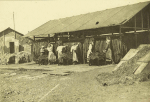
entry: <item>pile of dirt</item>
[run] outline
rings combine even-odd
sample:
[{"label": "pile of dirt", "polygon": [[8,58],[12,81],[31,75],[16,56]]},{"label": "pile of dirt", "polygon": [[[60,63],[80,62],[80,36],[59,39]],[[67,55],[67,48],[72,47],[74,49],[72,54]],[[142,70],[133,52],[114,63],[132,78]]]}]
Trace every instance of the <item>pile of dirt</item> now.
[{"label": "pile of dirt", "polygon": [[139,66],[141,65],[137,63],[136,63],[140,58],[144,56],[150,51],[150,47],[149,46],[145,46],[140,50],[138,51],[136,55],[126,62],[121,65],[117,70],[112,73],[103,73],[99,74],[96,78],[98,81],[99,82],[104,86],[116,84],[126,84],[130,85],[136,82],[138,82],[145,81],[150,79],[150,73],[143,73],[136,75],[135,76],[134,72],[138,67]]},{"label": "pile of dirt", "polygon": [[31,61],[31,53],[23,51],[20,52],[11,54],[9,53],[5,53],[4,55],[0,56],[0,65],[6,65],[10,63],[23,63]]}]

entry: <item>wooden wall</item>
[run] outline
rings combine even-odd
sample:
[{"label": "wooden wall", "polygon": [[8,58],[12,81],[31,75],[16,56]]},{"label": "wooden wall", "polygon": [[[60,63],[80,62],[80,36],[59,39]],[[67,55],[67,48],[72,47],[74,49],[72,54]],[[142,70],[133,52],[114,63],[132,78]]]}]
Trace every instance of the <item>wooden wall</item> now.
[{"label": "wooden wall", "polygon": [[2,32],[0,35],[0,55],[1,57],[4,53],[4,37]]},{"label": "wooden wall", "polygon": [[149,44],[150,42],[149,43],[150,40],[148,36],[149,36],[148,32],[139,32],[137,35],[137,47],[136,44],[135,34],[133,33],[125,33],[123,37],[123,42],[127,47],[127,51],[128,51],[132,48],[136,48],[141,44]]},{"label": "wooden wall", "polygon": [[[127,33],[129,34],[124,34],[122,37],[118,36],[111,36],[111,42],[112,56],[115,63],[118,63],[126,54],[131,48],[136,48],[135,43],[135,35],[130,33],[131,34]],[[70,51],[70,49],[73,43],[79,43],[80,43],[79,50],[80,48],[80,56],[79,54],[80,58],[80,63],[86,63],[87,53],[89,45],[89,43],[93,41],[94,43],[94,51],[99,51],[97,52],[103,53],[101,52],[105,49],[106,45],[106,37],[100,37],[102,38],[98,37],[100,38],[86,38],[83,40],[78,40],[75,42],[74,40],[72,41],[66,41],[66,39],[64,43],[64,41],[56,41],[56,43],[54,45],[54,52],[57,56],[56,51],[57,47],[61,42],[64,45],[68,45],[68,51]],[[34,48],[33,46],[35,54],[35,55],[39,55],[40,54],[39,50],[40,51],[41,46],[43,46],[47,47],[48,43],[48,40],[45,40],[41,41],[36,41],[34,44]],[[139,33],[137,38],[138,40],[138,45],[143,44],[148,44],[149,41],[148,36],[148,32],[142,32],[144,33]]]}]

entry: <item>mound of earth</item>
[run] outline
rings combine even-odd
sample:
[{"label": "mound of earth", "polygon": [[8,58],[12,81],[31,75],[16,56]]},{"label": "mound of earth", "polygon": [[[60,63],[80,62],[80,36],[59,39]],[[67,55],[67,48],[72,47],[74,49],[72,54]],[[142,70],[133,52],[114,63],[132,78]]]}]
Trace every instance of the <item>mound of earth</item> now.
[{"label": "mound of earth", "polygon": [[146,72],[135,75],[134,72],[140,65],[136,63],[137,61],[148,53],[149,53],[150,49],[150,46],[144,46],[143,48],[138,51],[136,55],[124,63],[116,70],[112,73],[103,73],[99,74],[96,78],[100,84],[104,86],[116,84],[126,84],[130,85],[136,82],[149,80],[150,78],[150,73],[148,72]]}]

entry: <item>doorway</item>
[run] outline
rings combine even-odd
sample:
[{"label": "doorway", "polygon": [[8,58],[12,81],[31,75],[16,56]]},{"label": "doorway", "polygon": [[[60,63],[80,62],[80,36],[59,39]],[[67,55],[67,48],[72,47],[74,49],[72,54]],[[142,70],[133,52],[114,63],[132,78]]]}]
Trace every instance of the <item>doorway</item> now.
[{"label": "doorway", "polygon": [[10,53],[14,53],[15,52],[14,49],[14,42],[9,42],[10,48]]}]

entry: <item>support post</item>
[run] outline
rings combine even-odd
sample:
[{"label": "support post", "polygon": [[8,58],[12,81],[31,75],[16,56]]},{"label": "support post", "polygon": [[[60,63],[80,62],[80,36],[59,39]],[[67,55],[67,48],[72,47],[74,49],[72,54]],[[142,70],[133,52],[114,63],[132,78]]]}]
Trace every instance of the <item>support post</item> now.
[{"label": "support post", "polygon": [[134,21],[135,25],[134,23],[134,28],[135,40],[135,46],[137,49],[137,39],[136,26],[136,16],[134,17]]},{"label": "support post", "polygon": [[3,38],[4,42],[4,51],[3,49],[4,53],[2,54],[5,54],[5,35],[3,30],[3,34],[4,40]]},{"label": "support post", "polygon": [[68,31],[68,41],[69,39],[69,38],[70,36]]},{"label": "support post", "polygon": [[[84,48],[86,47],[84,46],[84,41],[83,41],[83,43],[82,43],[83,52],[82,52],[83,53],[83,64],[85,64],[85,56],[86,56],[84,52]],[[84,37],[84,32],[83,32],[83,37]],[[85,40],[85,39],[84,40]]]},{"label": "support post", "polygon": [[57,35],[55,33],[54,35],[54,39],[55,45],[57,40]]},{"label": "support post", "polygon": [[50,44],[50,34],[48,34],[48,41]]},{"label": "support post", "polygon": [[34,58],[33,47],[33,43],[32,41],[31,48],[31,54],[32,60],[31,58],[32,62]]},{"label": "support post", "polygon": [[113,35],[113,25],[111,31],[112,29],[112,35],[111,40],[110,47],[112,51],[112,63],[114,63],[114,59],[115,59],[113,47],[112,41]]},{"label": "support post", "polygon": [[[35,57],[35,47],[33,45],[33,57]],[[35,42],[35,35],[34,37],[34,44]]]},{"label": "support post", "polygon": [[119,27],[119,32],[121,44],[120,49],[121,47],[120,52],[121,50],[121,54],[120,58],[122,59],[123,55],[123,51],[122,44],[122,37],[121,33],[122,35],[121,30],[121,24]]},{"label": "support post", "polygon": [[34,42],[35,40],[35,35],[34,37]]},{"label": "support post", "polygon": [[143,12],[141,10],[141,25],[143,31]]},{"label": "support post", "polygon": [[148,38],[149,42],[147,43],[150,43],[150,22],[149,13],[147,13],[148,25],[147,24],[148,28]]}]

